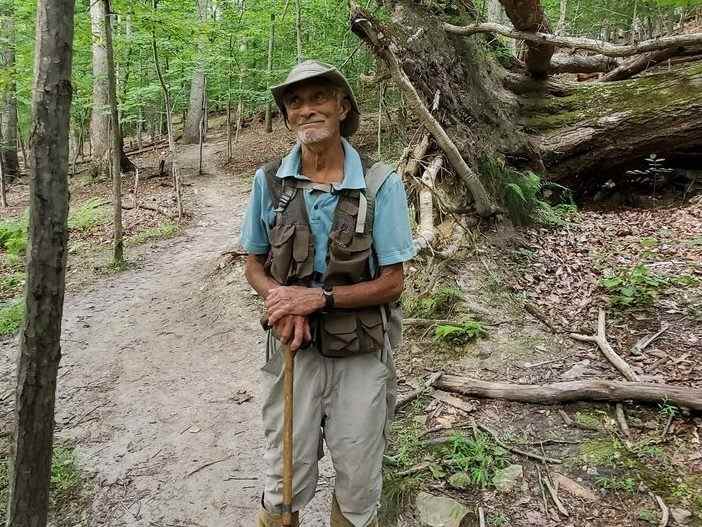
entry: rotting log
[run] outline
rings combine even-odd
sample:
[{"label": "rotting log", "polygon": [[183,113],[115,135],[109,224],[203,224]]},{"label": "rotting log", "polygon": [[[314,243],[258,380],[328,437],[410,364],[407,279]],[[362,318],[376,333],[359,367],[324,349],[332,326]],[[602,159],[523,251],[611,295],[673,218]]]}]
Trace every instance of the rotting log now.
[{"label": "rotting log", "polygon": [[436,381],[436,388],[472,397],[500,399],[522,402],[542,404],[554,404],[579,401],[601,401],[614,402],[635,401],[653,403],[668,403],[702,412],[702,390],[690,387],[664,384],[633,382],[620,382],[604,380],[594,380],[563,382],[541,385],[531,385],[484,381],[474,378],[445,374]]},{"label": "rotting log", "polygon": [[592,73],[609,72],[614,70],[619,66],[619,62],[614,58],[603,55],[573,55],[565,53],[556,53],[551,59],[549,69],[549,73],[553,74],[568,73]]},{"label": "rotting log", "polygon": [[666,157],[678,151],[689,151],[702,147],[702,64],[693,64],[686,67],[619,82],[578,84],[552,83],[539,87],[535,82],[530,85],[538,91],[526,91],[520,101],[522,108],[521,124],[530,132],[536,134],[542,158],[550,179],[577,188],[587,184],[587,175],[611,173],[656,152]]}]

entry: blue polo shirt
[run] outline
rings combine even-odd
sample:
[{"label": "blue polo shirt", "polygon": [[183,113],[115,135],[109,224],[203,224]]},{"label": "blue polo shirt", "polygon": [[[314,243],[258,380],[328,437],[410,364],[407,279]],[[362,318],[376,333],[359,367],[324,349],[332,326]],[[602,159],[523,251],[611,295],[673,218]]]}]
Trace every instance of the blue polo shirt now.
[{"label": "blue polo shirt", "polygon": [[[414,257],[415,251],[410,228],[406,193],[400,177],[394,172],[385,181],[377,193],[373,229],[373,243],[379,266],[385,266],[407,261]],[[264,172],[260,169],[256,171],[249,203],[241,230],[241,245],[248,254],[266,254],[270,249],[269,232],[275,216]],[[315,249],[314,270],[323,274],[326,269],[326,256],[329,236],[338,199],[338,194],[309,189],[304,189],[304,195]],[[345,155],[343,181],[333,186],[337,189],[366,189],[360,155],[343,137],[342,142]],[[303,180],[309,179],[299,174],[301,149],[298,143],[283,159],[275,177],[283,178],[291,176]]]}]

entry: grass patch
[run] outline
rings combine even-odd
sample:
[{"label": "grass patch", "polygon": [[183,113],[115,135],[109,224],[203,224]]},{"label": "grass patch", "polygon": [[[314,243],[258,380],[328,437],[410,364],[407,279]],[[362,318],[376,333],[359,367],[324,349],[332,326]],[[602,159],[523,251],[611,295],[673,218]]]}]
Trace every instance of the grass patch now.
[{"label": "grass patch", "polygon": [[163,223],[156,227],[145,229],[128,238],[128,244],[132,246],[142,244],[148,241],[171,238],[175,236],[181,231],[177,224],[168,222],[170,223]]},{"label": "grass patch", "polygon": [[10,221],[0,222],[0,249],[5,250],[5,258],[8,264],[12,267],[17,267],[22,265],[27,245],[27,229],[28,221],[26,213],[22,218]]},{"label": "grass patch", "polygon": [[90,198],[84,202],[74,210],[70,211],[68,219],[68,226],[71,231],[86,232],[99,225],[106,224],[109,220],[110,211],[103,207],[108,204],[101,199],[97,198]]},{"label": "grass patch", "polygon": [[0,336],[5,336],[14,334],[20,327],[24,319],[24,303],[22,298],[18,298],[4,304],[0,304]]},{"label": "grass patch", "polygon": [[[74,449],[69,447],[55,446],[53,450],[51,475],[49,488],[50,498],[50,512],[56,516],[61,516],[62,510],[74,507],[82,488],[82,480],[76,464]],[[6,451],[0,451],[0,525],[6,525],[6,508],[9,497],[9,459]],[[60,525],[61,521],[56,523]]]},{"label": "grass patch", "polygon": [[26,279],[26,274],[23,272],[10,272],[12,273],[0,276],[0,298],[12,297],[22,290]]},{"label": "grass patch", "polygon": [[435,318],[448,318],[454,313],[457,306],[463,299],[463,293],[459,288],[455,287],[444,286],[439,288],[430,295],[418,298],[403,294],[402,301],[403,312],[407,317],[428,319]]}]

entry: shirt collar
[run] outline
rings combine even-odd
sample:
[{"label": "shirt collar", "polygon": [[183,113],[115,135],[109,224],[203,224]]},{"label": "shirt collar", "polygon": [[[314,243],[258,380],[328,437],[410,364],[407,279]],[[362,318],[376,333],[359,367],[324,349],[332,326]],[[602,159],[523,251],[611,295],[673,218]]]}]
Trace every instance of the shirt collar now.
[{"label": "shirt collar", "polygon": [[[334,184],[334,188],[338,190],[345,189],[365,189],[366,187],[360,155],[357,151],[343,136],[341,140],[345,155],[343,168],[344,172],[344,177],[341,183]],[[292,177],[303,180],[309,179],[299,173],[301,152],[301,147],[298,142],[282,160],[281,165],[276,174],[277,177],[281,178]]]}]

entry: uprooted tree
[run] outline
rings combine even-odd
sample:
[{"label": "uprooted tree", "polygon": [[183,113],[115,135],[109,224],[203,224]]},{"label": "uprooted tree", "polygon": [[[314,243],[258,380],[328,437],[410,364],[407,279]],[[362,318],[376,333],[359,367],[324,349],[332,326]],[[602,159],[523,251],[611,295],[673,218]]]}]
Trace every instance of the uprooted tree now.
[{"label": "uprooted tree", "polygon": [[[465,7],[449,13],[436,3],[384,0],[383,5],[391,14],[391,20],[385,23],[357,6],[351,10],[351,28],[385,64],[422,124],[443,152],[468,191],[453,205],[462,210],[469,199],[480,216],[492,213],[492,200],[502,201],[506,173],[513,177],[528,170],[542,174],[545,179],[580,190],[626,170],[654,152],[669,157],[699,155],[702,144],[702,62],[687,61],[661,71],[638,75],[650,66],[676,56],[690,56],[702,50],[702,33],[672,35],[625,45],[553,34],[539,0],[500,0],[513,27],[476,20],[475,10]],[[602,78],[588,82],[575,82],[553,77],[554,72],[604,71]],[[522,56],[505,58],[506,47],[494,38],[495,33],[523,42]],[[586,50],[586,54],[573,54],[572,50]]]}]

